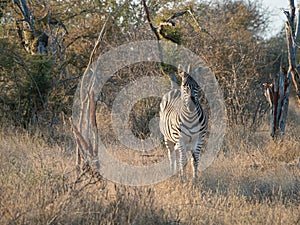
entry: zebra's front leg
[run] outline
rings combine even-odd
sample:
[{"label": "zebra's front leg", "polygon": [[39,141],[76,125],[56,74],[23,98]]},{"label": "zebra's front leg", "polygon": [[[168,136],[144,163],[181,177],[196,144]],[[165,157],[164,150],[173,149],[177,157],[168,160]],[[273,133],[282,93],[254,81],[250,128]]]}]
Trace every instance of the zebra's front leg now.
[{"label": "zebra's front leg", "polygon": [[186,177],[186,173],[185,168],[186,170],[187,155],[184,142],[181,140],[180,139],[178,143],[176,143],[175,147],[175,151],[178,151],[179,153],[179,166],[181,174],[181,180],[184,181]]},{"label": "zebra's front leg", "polygon": [[198,153],[198,157],[196,152],[195,151],[194,153],[193,151],[191,160],[193,171],[193,183],[196,184],[198,180],[198,169],[199,155]]},{"label": "zebra's front leg", "polygon": [[176,155],[174,149],[174,143],[170,141],[166,140],[165,139],[165,144],[168,150],[168,154],[170,166],[171,173],[174,175],[177,171]]},{"label": "zebra's front leg", "polygon": [[201,152],[202,144],[203,146],[203,141],[204,137],[202,135],[194,145],[192,153],[192,157],[191,161],[193,170],[193,180],[194,184],[197,183],[198,179],[198,168],[199,160]]}]

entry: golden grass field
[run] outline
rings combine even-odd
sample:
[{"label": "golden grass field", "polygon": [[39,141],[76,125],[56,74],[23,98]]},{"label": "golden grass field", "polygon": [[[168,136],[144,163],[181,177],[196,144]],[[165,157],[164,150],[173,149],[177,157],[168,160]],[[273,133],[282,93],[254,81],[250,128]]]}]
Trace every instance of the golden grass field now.
[{"label": "golden grass field", "polygon": [[[0,176],[0,224],[271,224],[300,224],[300,168],[298,161],[300,154],[300,116],[295,105],[291,105],[286,137],[283,143],[275,144],[270,139],[268,135],[268,127],[265,123],[256,133],[250,133],[240,127],[229,128],[223,149],[210,167],[199,174],[199,184],[194,186],[189,182],[181,183],[180,178],[175,176],[161,183],[140,187],[133,187],[117,184],[104,180],[94,184],[87,177],[80,182],[74,183],[77,177],[73,145],[61,143],[49,145],[37,135],[30,135],[25,132],[10,128],[2,128],[0,132],[0,161],[1,165]],[[187,176],[191,177],[190,169]]]}]

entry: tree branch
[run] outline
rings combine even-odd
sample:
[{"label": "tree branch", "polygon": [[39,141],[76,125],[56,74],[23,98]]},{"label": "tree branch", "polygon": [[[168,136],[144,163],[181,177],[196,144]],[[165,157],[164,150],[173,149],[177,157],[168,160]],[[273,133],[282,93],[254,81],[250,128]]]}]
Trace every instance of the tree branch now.
[{"label": "tree branch", "polygon": [[289,0],[290,12],[290,25],[293,38],[294,36],[295,38],[295,30],[294,26],[295,22],[295,9],[294,0]]},{"label": "tree branch", "polygon": [[146,1],[144,0],[142,0],[143,6],[146,13],[146,17],[151,29],[154,33],[156,37],[156,38],[159,42],[160,38],[158,32],[158,28],[154,26],[151,20],[151,19],[148,7],[147,8]]}]

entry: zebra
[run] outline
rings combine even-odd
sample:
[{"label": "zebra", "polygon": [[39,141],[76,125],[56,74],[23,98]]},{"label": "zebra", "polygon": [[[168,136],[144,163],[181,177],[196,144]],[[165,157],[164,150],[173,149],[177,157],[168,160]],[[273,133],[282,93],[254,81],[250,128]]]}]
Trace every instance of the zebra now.
[{"label": "zebra", "polygon": [[195,183],[197,180],[197,173],[200,154],[207,128],[208,120],[206,115],[199,101],[199,86],[195,80],[187,73],[178,68],[178,73],[182,80],[181,85],[181,89],[174,89],[165,94],[162,98],[160,105],[160,119],[159,124],[160,130],[164,137],[165,144],[168,150],[168,155],[170,163],[170,168],[173,173],[176,171],[177,161],[176,163],[177,154],[179,154],[179,166],[182,182],[185,178],[185,167],[187,160],[187,152],[186,148],[188,144],[192,146],[192,157],[191,161],[193,169],[193,179]]}]

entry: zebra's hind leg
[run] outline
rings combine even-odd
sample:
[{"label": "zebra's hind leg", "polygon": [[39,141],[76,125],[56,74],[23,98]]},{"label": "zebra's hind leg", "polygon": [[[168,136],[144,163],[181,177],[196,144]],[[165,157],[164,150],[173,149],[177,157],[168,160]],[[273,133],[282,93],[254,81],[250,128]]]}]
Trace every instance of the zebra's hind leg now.
[{"label": "zebra's hind leg", "polygon": [[181,178],[182,182],[184,182],[186,178],[186,173],[185,169],[187,160],[187,155],[185,147],[184,142],[180,140],[177,144],[176,142],[175,148],[176,149],[174,150],[179,152],[179,166],[181,174]]},{"label": "zebra's hind leg", "polygon": [[177,172],[177,165],[176,158],[176,154],[174,150],[174,143],[168,140],[165,140],[165,144],[168,150],[168,154],[170,166],[171,173],[174,174]]},{"label": "zebra's hind leg", "polygon": [[204,137],[202,135],[195,144],[192,153],[192,157],[191,161],[193,170],[193,180],[194,184],[196,184],[198,180],[198,168],[199,160],[203,143],[203,141]]}]

